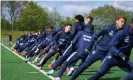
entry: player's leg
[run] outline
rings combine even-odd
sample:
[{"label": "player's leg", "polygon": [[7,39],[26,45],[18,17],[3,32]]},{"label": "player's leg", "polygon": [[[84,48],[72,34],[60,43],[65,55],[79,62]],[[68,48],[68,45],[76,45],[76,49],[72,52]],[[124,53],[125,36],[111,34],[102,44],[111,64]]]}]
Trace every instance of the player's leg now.
[{"label": "player's leg", "polygon": [[124,61],[120,61],[120,64],[119,62],[118,67],[125,71],[129,73],[131,72],[133,67],[129,64],[127,63],[129,62]]},{"label": "player's leg", "polygon": [[45,48],[44,48],[36,57],[32,63],[38,62],[36,61],[43,55],[45,55],[48,50]]},{"label": "player's leg", "polygon": [[99,78],[100,78],[106,74],[110,69],[110,68],[115,66],[119,64],[119,61],[111,56],[106,56],[103,62],[102,63],[102,64],[98,71],[89,79],[86,80],[99,80]]},{"label": "player's leg", "polygon": [[52,70],[51,70],[47,72],[48,75],[52,75],[54,73],[54,69],[55,71],[57,67],[62,65],[64,62],[70,55],[73,51],[72,45],[70,45],[64,52],[62,56],[58,57],[60,58],[56,60],[53,65]]},{"label": "player's leg", "polygon": [[29,44],[25,44],[21,46],[18,50],[19,53],[21,54],[21,53],[28,45]]},{"label": "player's leg", "polygon": [[51,69],[54,63],[59,57],[60,56],[59,53],[56,53],[56,55],[54,59],[49,65],[48,67]]},{"label": "player's leg", "polygon": [[36,45],[34,44],[26,48],[25,53],[25,57],[28,53],[29,51],[30,53],[31,49]]},{"label": "player's leg", "polygon": [[[70,70],[67,74],[67,76],[71,76],[73,74],[74,70],[74,66],[75,66],[77,62],[73,62],[75,63],[72,65],[71,64]],[[85,58],[82,58],[80,63],[79,66],[83,63],[84,63],[85,59],[86,61],[86,56]]]},{"label": "player's leg", "polygon": [[67,66],[80,59],[79,55],[78,57],[75,51],[74,53],[72,53],[62,65],[59,70],[58,75],[57,73],[57,78],[61,78],[67,67]]},{"label": "player's leg", "polygon": [[47,54],[44,58],[44,59],[40,65],[40,67],[44,67],[43,66],[47,61],[49,59],[53,56],[55,55],[56,51],[55,49],[51,48]]},{"label": "player's leg", "polygon": [[127,61],[121,61],[120,59],[120,64],[119,62],[118,67],[125,71],[129,73],[129,75],[128,76],[123,79],[125,80],[133,80],[133,68],[132,63],[130,63]]},{"label": "player's leg", "polygon": [[27,53],[26,57],[25,62],[29,61],[33,55],[34,51],[36,50],[37,46],[34,46],[31,50],[31,51]]},{"label": "player's leg", "polygon": [[133,70],[123,79],[124,80],[133,80]]},{"label": "player's leg", "polygon": [[94,50],[94,51],[90,53],[84,62],[85,63],[83,63],[76,69],[71,78],[71,80],[75,80],[81,73],[95,62],[96,62],[96,61],[101,59],[101,55],[102,51],[96,50]]}]

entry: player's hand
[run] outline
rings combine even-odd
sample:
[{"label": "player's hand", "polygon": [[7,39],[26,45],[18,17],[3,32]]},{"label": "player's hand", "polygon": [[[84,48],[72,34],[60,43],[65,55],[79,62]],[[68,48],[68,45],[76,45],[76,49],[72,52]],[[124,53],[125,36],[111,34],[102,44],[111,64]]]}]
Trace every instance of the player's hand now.
[{"label": "player's hand", "polygon": [[127,57],[122,53],[119,53],[119,55],[121,58],[121,59],[125,61]]}]

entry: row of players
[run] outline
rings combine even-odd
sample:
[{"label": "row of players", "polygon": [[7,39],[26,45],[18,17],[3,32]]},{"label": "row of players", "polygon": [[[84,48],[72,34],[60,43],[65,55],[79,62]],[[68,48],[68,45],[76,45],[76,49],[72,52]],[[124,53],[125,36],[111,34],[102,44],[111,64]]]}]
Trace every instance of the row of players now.
[{"label": "row of players", "polygon": [[[24,54],[26,62],[30,60],[33,56],[35,56],[35,60],[31,63],[33,63],[37,62],[43,55],[43,57],[38,66],[39,71],[43,66],[50,58],[56,54],[57,55],[56,57],[50,66],[52,69],[46,73],[49,75],[52,75],[56,69],[59,69],[58,73],[55,79],[56,80],[60,80],[64,72],[69,69],[68,74],[66,75],[70,76],[71,74],[71,79],[69,80],[76,80],[77,77],[86,69],[94,63],[99,60],[101,60],[102,64],[98,71],[90,78],[86,79],[89,80],[97,80],[108,72],[112,67],[117,66],[123,70],[130,73],[129,74],[128,76],[123,79],[126,80],[132,80],[133,78],[133,64],[131,63],[129,58],[131,53],[131,50],[133,46],[133,18],[130,25],[126,23],[126,17],[122,16],[118,16],[116,19],[115,24],[105,26],[100,30],[95,33],[94,32],[94,27],[92,23],[94,19],[90,16],[88,16],[84,22],[84,18],[82,15],[78,15],[76,16],[75,17],[75,22],[71,28],[71,24],[67,24],[62,27],[55,30],[54,31],[52,26],[47,27],[45,31],[41,33],[38,33],[26,35],[26,34],[21,36],[21,37],[16,40],[16,44],[12,47],[12,50],[14,50],[19,54],[25,50],[25,54]],[[81,62],[76,70],[74,70],[74,67],[78,60],[80,60],[81,58]]]}]

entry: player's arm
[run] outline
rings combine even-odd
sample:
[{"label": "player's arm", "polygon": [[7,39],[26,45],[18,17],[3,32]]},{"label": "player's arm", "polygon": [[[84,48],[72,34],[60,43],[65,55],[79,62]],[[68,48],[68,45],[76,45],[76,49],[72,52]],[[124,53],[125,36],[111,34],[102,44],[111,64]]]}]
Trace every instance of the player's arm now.
[{"label": "player's arm", "polygon": [[53,40],[55,48],[57,49],[58,47],[58,41],[60,38],[60,36],[62,32],[60,32],[56,34],[54,40]]},{"label": "player's arm", "polygon": [[72,39],[72,44],[76,44],[80,37],[82,33],[82,31],[80,31],[80,33],[79,31],[73,40]]},{"label": "player's arm", "polygon": [[109,50],[113,55],[121,57],[121,59],[125,60],[126,58],[126,56],[119,50],[118,45],[122,44],[121,41],[123,39],[124,35],[124,31],[122,30],[121,30],[117,32],[113,38],[110,45],[110,50]]},{"label": "player's arm", "polygon": [[104,35],[108,33],[108,27],[103,27],[103,28],[94,34],[93,34],[91,39],[89,45],[88,49],[91,50],[95,42],[96,41],[97,41],[99,37]]},{"label": "player's arm", "polygon": [[56,35],[57,33],[61,31],[61,28],[57,28],[52,32],[52,36]]},{"label": "player's arm", "polygon": [[37,37],[37,40],[42,40],[44,36],[45,38],[46,36],[46,31],[45,31]]},{"label": "player's arm", "polygon": [[72,32],[71,30],[72,38],[73,39],[75,37],[77,29],[76,30],[77,26],[75,23],[72,27]]}]

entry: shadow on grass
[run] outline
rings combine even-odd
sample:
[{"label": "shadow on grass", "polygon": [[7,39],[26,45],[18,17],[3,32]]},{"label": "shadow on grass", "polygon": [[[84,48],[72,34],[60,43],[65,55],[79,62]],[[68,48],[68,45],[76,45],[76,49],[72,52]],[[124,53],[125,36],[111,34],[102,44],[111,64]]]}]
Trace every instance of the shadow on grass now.
[{"label": "shadow on grass", "polygon": [[[121,80],[121,77],[118,77],[114,78],[104,78],[98,80]],[[75,79],[78,80],[85,80],[85,78],[78,78],[80,79]]]},{"label": "shadow on grass", "polygon": [[109,70],[112,71],[123,71],[121,70]]},{"label": "shadow on grass", "polygon": [[121,80],[121,77],[117,77],[113,78],[103,78],[99,80]]}]

